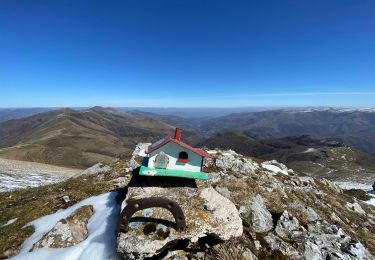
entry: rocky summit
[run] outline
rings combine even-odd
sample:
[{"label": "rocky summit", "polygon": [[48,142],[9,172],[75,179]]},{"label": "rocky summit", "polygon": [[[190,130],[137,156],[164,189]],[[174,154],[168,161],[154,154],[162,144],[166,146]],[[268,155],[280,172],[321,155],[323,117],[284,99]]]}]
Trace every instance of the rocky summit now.
[{"label": "rocky summit", "polygon": [[[179,203],[186,217],[186,229],[180,232],[175,230],[173,217],[167,210],[156,208],[140,210],[133,217],[129,224],[129,231],[119,230],[117,237],[117,251],[127,259],[137,259],[149,257],[180,257],[177,259],[186,259],[190,257],[201,259],[251,259],[372,259],[375,252],[375,208],[355,198],[344,194],[340,188],[328,180],[319,180],[309,177],[301,177],[277,161],[257,162],[253,159],[245,157],[233,151],[210,150],[211,158],[204,161],[204,169],[210,175],[207,182],[177,179],[159,180],[153,177],[132,177],[127,186],[127,196],[123,203],[122,208],[135,199],[151,197],[167,197]],[[140,160],[138,153],[134,153],[128,168],[136,167],[135,162]],[[141,143],[137,148],[144,147]]]},{"label": "rocky summit", "polygon": [[[62,254],[65,259],[145,259],[149,258],[160,259],[326,259],[375,259],[375,209],[371,193],[351,191],[345,192],[332,181],[303,176],[275,160],[263,161],[241,155],[231,150],[209,150],[210,158],[204,160],[203,169],[210,178],[206,181],[192,180],[183,178],[139,176],[137,172],[145,154],[148,144],[138,144],[129,161],[120,160],[109,165],[99,164],[61,183],[30,189],[26,192],[20,191],[5,193],[0,202],[6,209],[13,209],[0,224],[0,259],[13,256],[17,259],[61,259]],[[139,198],[165,197],[178,204],[184,214],[186,225],[180,230],[177,225],[181,220],[163,207],[141,207],[124,223],[124,215],[119,215],[129,205],[134,205]],[[28,202],[25,204],[15,204],[15,199]]]}]

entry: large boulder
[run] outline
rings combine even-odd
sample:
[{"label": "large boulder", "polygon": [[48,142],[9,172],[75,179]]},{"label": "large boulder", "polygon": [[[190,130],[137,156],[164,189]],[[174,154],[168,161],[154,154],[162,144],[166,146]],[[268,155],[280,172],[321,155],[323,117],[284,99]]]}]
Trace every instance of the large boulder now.
[{"label": "large boulder", "polygon": [[262,197],[258,194],[251,200],[251,201],[248,207],[241,207],[240,209],[241,213],[246,220],[250,223],[256,232],[267,232],[271,230],[273,226],[273,221],[271,213],[268,211],[265,205]]},{"label": "large boulder", "polygon": [[175,201],[179,204],[184,212],[186,220],[186,229],[180,232],[176,231],[174,227],[174,220],[171,214],[167,210],[160,208],[152,208],[139,211],[133,216],[134,221],[129,222],[129,230],[127,233],[120,231],[117,237],[117,250],[126,258],[135,259],[154,256],[166,251],[178,245],[184,244],[185,247],[189,247],[207,243],[207,241],[212,240],[224,241],[234,237],[242,236],[242,221],[234,204],[211,187],[133,187],[129,186],[127,198],[123,203],[123,209],[129,200],[152,197],[166,197]]}]

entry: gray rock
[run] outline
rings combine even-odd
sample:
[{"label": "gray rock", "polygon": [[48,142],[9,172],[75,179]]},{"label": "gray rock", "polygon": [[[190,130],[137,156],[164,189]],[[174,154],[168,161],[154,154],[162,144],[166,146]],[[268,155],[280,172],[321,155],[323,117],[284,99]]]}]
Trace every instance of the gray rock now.
[{"label": "gray rock", "polygon": [[216,187],[215,190],[220,193],[220,194],[228,199],[232,198],[231,197],[230,192],[227,187]]},{"label": "gray rock", "polygon": [[271,251],[278,250],[279,250],[285,255],[291,258],[292,259],[301,259],[300,254],[293,246],[271,233],[268,234],[268,235],[264,237],[264,238],[268,245]]},{"label": "gray rock", "polygon": [[304,255],[303,253],[303,258],[307,260],[323,260],[323,257],[321,252],[320,247],[313,243],[309,241],[308,240],[305,244]]},{"label": "gray rock", "polygon": [[241,213],[250,223],[256,232],[267,232],[271,230],[273,226],[273,222],[271,213],[268,211],[265,205],[262,197],[258,194],[251,200],[251,201],[247,207],[246,206],[241,208]]},{"label": "gray rock", "polygon": [[69,203],[70,201],[70,197],[66,195],[62,197],[62,198],[65,203]]},{"label": "gray rock", "polygon": [[300,227],[298,219],[290,215],[287,210],[285,210],[278,221],[275,229],[275,233],[280,237],[284,239],[290,239],[294,231],[299,231]]},{"label": "gray rock", "polygon": [[366,250],[362,244],[360,242],[356,241],[351,241],[347,244],[343,244],[340,249],[344,252],[348,253],[352,256],[359,260],[366,259],[367,259],[366,254]]},{"label": "gray rock", "polygon": [[310,207],[307,207],[305,211],[306,216],[309,221],[316,221],[320,219],[320,216],[316,213],[314,209]]},{"label": "gray rock", "polygon": [[[225,240],[242,235],[242,221],[234,204],[226,198],[221,195],[211,187],[207,188],[203,187],[197,188],[183,187],[129,187],[127,198],[135,199],[156,196],[167,197],[177,202],[183,209],[186,219],[186,224],[187,228],[182,232],[176,231],[173,227],[162,224],[156,224],[152,222],[139,222],[136,226],[133,221],[127,233],[119,232],[117,239],[117,250],[124,258],[137,259],[147,257],[151,257],[159,253],[168,245],[172,244],[177,241],[188,240],[190,246],[196,245],[199,239],[205,237],[209,234],[214,236],[220,239]],[[154,207],[152,212],[147,213],[151,219],[162,219],[168,221],[175,222],[171,215],[164,209]],[[144,229],[146,225],[155,225],[154,231],[145,233]],[[144,216],[145,211],[138,211],[135,216]],[[126,205],[126,199],[122,206],[123,209]],[[206,210],[208,206],[212,211]]]},{"label": "gray rock", "polygon": [[98,163],[88,168],[82,172],[78,174],[73,176],[73,178],[76,178],[82,176],[91,175],[95,175],[100,173],[104,173],[109,171],[112,169],[107,165],[105,165],[101,163]]},{"label": "gray rock", "polygon": [[251,159],[243,157],[239,157],[239,156],[228,153],[229,154],[222,154],[217,157],[215,161],[215,166],[219,169],[225,173],[230,172],[243,175],[254,174],[257,169],[259,169],[259,165]]},{"label": "gray rock", "polygon": [[93,207],[89,204],[78,209],[74,212],[68,218],[59,220],[54,227],[48,232],[37,242],[33,246],[32,250],[40,248],[63,248],[73,246],[86,239],[88,235],[87,224],[89,220],[93,213]]},{"label": "gray rock", "polygon": [[348,209],[357,213],[361,214],[365,214],[365,212],[360,205],[359,203],[358,205],[358,202],[351,203],[347,202],[346,207]]}]

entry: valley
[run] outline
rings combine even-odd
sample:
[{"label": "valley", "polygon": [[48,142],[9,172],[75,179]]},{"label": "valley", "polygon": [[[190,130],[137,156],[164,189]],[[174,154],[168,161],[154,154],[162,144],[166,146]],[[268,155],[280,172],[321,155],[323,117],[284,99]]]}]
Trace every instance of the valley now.
[{"label": "valley", "polygon": [[[375,180],[375,159],[372,152],[375,139],[375,112],[371,110],[344,110],[330,109],[290,110],[282,109],[239,113],[216,117],[217,112],[210,117],[183,117],[175,115],[157,114],[147,111],[98,107],[83,109],[56,109],[26,117],[13,119],[0,123],[0,158],[36,162],[79,169],[86,168],[98,162],[111,163],[118,158],[129,158],[133,147],[139,142],[149,142],[167,135],[172,135],[175,127],[183,128],[185,141],[200,147],[230,149],[259,160],[278,160],[302,175],[329,179],[335,181],[352,181],[369,184]],[[19,113],[12,110],[12,114],[3,113],[3,117],[28,113],[23,110]]]}]

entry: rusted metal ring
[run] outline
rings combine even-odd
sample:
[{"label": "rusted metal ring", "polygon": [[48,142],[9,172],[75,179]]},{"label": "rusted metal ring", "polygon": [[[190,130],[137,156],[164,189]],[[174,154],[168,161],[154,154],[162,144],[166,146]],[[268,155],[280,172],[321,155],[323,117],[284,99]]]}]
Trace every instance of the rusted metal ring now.
[{"label": "rusted metal ring", "polygon": [[171,212],[175,220],[176,226],[176,231],[183,231],[186,227],[185,217],[183,211],[179,205],[174,201],[168,198],[164,197],[148,197],[150,198],[145,198],[133,200],[128,201],[126,206],[121,213],[118,228],[118,232],[121,226],[121,231],[127,232],[129,229],[129,224],[130,220],[134,213],[140,210],[149,208],[160,207],[166,209]]}]

